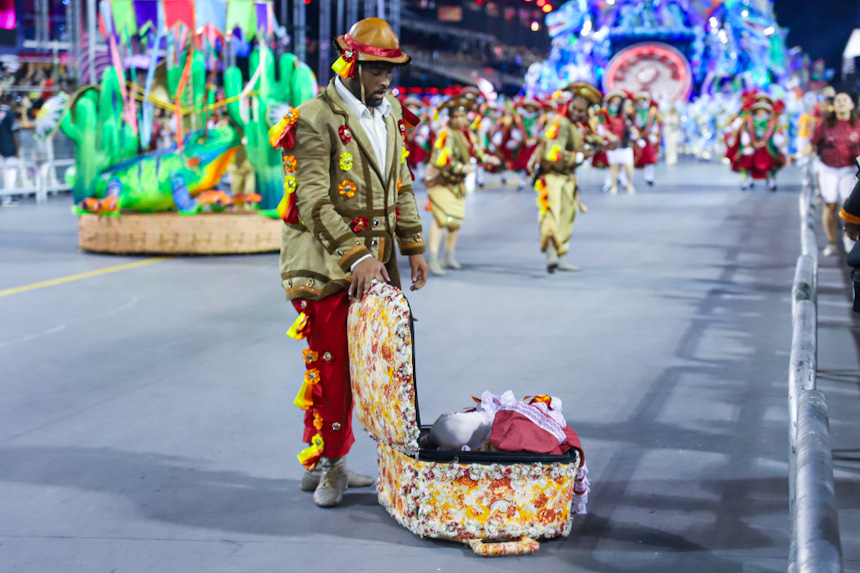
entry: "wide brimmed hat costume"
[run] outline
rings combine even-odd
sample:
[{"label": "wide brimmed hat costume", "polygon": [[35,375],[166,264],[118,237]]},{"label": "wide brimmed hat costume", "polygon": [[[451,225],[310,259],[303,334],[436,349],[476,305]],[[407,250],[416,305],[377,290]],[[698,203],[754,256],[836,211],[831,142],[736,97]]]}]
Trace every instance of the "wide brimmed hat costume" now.
[{"label": "wide brimmed hat costume", "polygon": [[361,62],[384,62],[400,66],[408,64],[412,58],[401,51],[398,37],[389,24],[383,19],[374,17],[362,20],[353,25],[348,33],[337,37],[334,41],[337,48],[341,50],[341,55],[332,66],[333,70],[343,78],[354,77],[357,72],[357,64]]}]

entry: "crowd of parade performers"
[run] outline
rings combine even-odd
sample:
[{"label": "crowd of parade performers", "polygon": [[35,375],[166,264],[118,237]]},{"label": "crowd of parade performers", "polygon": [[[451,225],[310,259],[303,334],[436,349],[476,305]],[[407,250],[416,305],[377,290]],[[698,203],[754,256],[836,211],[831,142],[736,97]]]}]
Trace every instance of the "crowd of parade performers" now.
[{"label": "crowd of parade performers", "polygon": [[433,274],[444,275],[447,269],[460,270],[455,254],[458,233],[465,217],[465,196],[474,187],[482,187],[484,172],[499,172],[503,185],[513,174],[518,191],[530,186],[536,193],[539,212],[540,250],[545,253],[548,273],[579,270],[565,259],[577,212],[585,212],[577,184],[576,171],[585,161],[606,170],[605,192],[617,193],[619,179],[628,193],[634,193],[633,169],[641,169],[649,186],[654,180],[654,166],[658,161],[662,128],[657,104],[648,93],[635,94],[614,91],[605,102],[600,89],[578,81],[544,99],[522,98],[504,103],[486,97],[477,89],[465,88],[448,97],[430,101],[413,96],[400,100],[421,122],[405,135],[408,163],[414,176],[423,182],[428,191],[427,209],[433,216],[428,237],[429,267]]},{"label": "crowd of parade performers", "polygon": [[[421,122],[406,134],[407,160],[416,180],[423,181],[429,193],[426,207],[433,215],[428,241],[430,271],[438,276],[461,268],[454,255],[458,233],[465,217],[465,197],[474,187],[483,187],[485,172],[499,173],[503,184],[512,182],[520,192],[530,186],[535,192],[539,211],[540,249],[545,253],[548,272],[578,270],[564,259],[577,213],[587,210],[581,200],[575,171],[585,163],[604,172],[603,192],[615,194],[620,190],[635,194],[634,179],[653,186],[657,162],[676,163],[679,153],[690,152],[691,146],[682,129],[689,113],[711,114],[713,109],[703,104],[658,102],[650,92],[611,91],[605,94],[590,84],[576,82],[542,99],[523,97],[507,100],[487,96],[470,86],[447,96],[427,98],[411,95],[400,100]],[[739,177],[743,191],[760,181],[775,192],[777,172],[802,154],[823,111],[822,97],[790,94],[788,110],[783,100],[763,92],[737,93],[737,105],[720,105],[724,118],[710,118],[719,137],[718,155]]]}]

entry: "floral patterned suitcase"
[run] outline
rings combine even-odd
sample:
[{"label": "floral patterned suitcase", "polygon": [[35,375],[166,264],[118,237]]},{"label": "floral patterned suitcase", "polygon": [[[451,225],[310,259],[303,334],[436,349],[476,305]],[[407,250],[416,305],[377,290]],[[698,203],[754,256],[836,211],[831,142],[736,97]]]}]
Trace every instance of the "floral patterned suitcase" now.
[{"label": "floral patterned suitcase", "polygon": [[420,425],[415,386],[411,313],[406,299],[398,289],[385,283],[373,286],[361,302],[353,303],[348,318],[350,367],[355,415],[361,425],[378,443],[378,500],[398,522],[418,535],[466,543],[479,555],[492,556],[532,553],[539,548],[538,539],[570,535],[573,513],[584,513],[588,490],[587,471],[577,450],[561,455],[496,452],[468,452],[419,449],[419,437],[430,429]]}]

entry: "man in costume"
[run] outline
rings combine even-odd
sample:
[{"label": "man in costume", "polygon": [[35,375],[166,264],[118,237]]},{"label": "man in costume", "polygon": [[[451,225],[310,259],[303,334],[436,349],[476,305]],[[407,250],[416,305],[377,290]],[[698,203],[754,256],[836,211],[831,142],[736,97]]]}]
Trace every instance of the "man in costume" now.
[{"label": "man in costume", "polygon": [[298,339],[307,338],[309,349],[303,352],[307,370],[295,404],[306,411],[303,441],[310,444],[298,457],[309,472],[302,478],[302,489],[314,488],[314,502],[323,508],[340,505],[346,486],[370,485],[373,479],[348,473],[345,457],[354,441],[351,425],[352,405],[346,323],[350,299],[359,300],[375,281],[401,285],[394,243],[409,258],[413,291],[424,286],[427,272],[421,223],[412,188],[412,179],[405,160],[404,133],[418,119],[387,93],[394,67],[408,64],[411,58],[400,50],[398,38],[387,22],[377,17],[360,21],[334,42],[341,55],[332,67],[339,75],[315,98],[292,110],[270,132],[270,144],[284,151],[285,195],[277,209],[284,221],[280,262],[281,279],[288,298],[300,315],[288,334]]},{"label": "man in costume", "polygon": [[535,179],[535,188],[538,194],[539,220],[542,252],[546,253],[548,273],[553,273],[557,270],[578,271],[578,267],[566,261],[564,257],[568,250],[577,210],[585,210],[579,199],[575,170],[593,150],[587,147],[602,144],[604,140],[589,127],[589,111],[591,106],[598,105],[602,102],[602,95],[598,89],[586,83],[576,82],[568,86],[567,92],[560,94],[558,112],[551,118],[529,163],[529,172],[538,170]]},{"label": "man in costume", "polygon": [[[454,96],[440,106],[439,111],[448,111],[448,121],[446,126],[440,130],[435,142],[425,181],[428,192],[430,207],[433,217],[429,234],[430,272],[440,276],[445,274],[443,267],[458,270],[462,268],[455,258],[455,250],[459,232],[465,214],[466,178],[474,169],[472,158],[498,166],[500,160],[486,153],[469,128],[468,113],[476,110],[477,104],[475,98],[468,96]],[[446,233],[444,257],[440,264],[439,251],[443,236],[443,229]]]},{"label": "man in costume", "polygon": [[646,183],[651,187],[654,182],[654,173],[661,144],[662,126],[658,111],[658,106],[648,92],[640,92],[635,97],[635,125],[638,131],[638,139],[634,142],[635,168],[643,170]]}]

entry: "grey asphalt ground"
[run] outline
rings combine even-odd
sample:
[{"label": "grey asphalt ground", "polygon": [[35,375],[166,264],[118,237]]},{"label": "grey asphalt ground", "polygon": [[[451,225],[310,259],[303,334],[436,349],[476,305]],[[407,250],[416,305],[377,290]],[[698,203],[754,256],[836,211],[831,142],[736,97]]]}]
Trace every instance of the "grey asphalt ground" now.
[{"label": "grey asphalt ground", "polygon": [[[466,269],[430,281],[425,290],[408,295],[415,313],[419,399],[423,420],[468,406],[481,391],[552,394],[563,398],[565,415],[583,439],[593,488],[587,516],[577,516],[570,538],[544,542],[537,555],[493,560],[478,558],[464,545],[419,538],[396,523],[377,502],[374,490],[350,490],[342,507],[322,511],[298,488],[301,412],[291,404],[303,376],[302,345],[283,336],[296,315],[281,293],[275,255],[175,259],[0,297],[0,572],[350,572],[354,571],[731,572],[785,571],[788,551],[787,368],[791,332],[790,287],[799,246],[797,171],[784,174],[779,192],[740,192],[725,166],[690,163],[658,171],[658,184],[633,196],[600,194],[595,173],[583,173],[584,199],[591,211],[577,221],[570,258],[583,272],[547,276],[538,243],[534,193],[493,185],[470,196],[458,257]],[[860,487],[858,323],[850,311],[850,291],[839,257],[821,260],[820,347],[821,386],[829,396],[846,571],[860,571]],[[77,251],[75,222],[68,197],[0,208],[0,290],[145,259],[87,254]],[[357,442],[350,456],[351,468],[375,474],[375,445],[356,424]]]}]

